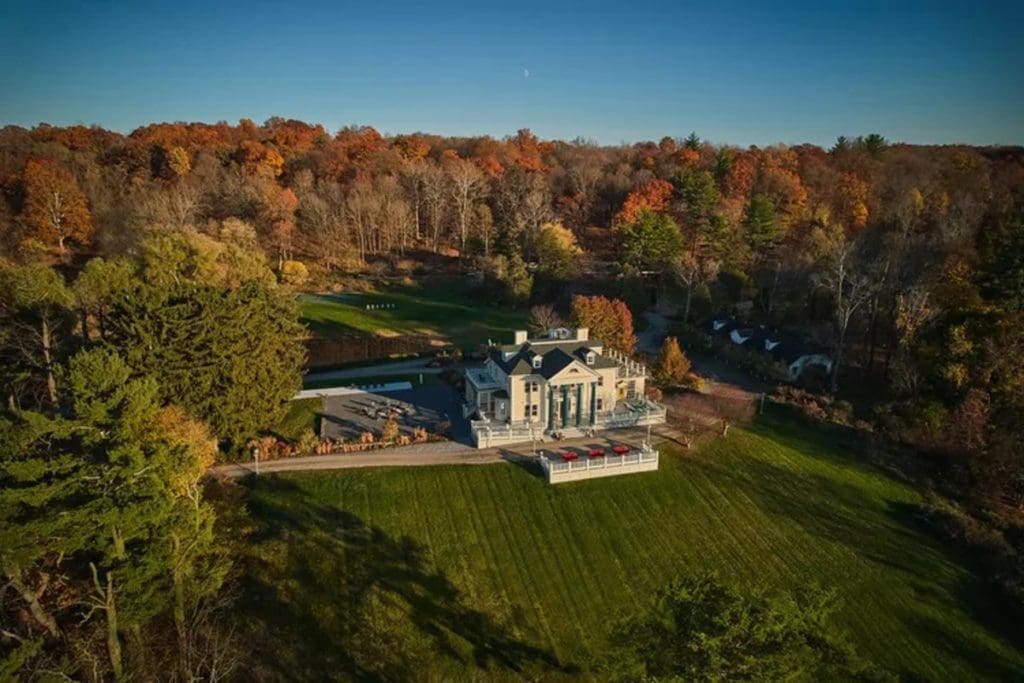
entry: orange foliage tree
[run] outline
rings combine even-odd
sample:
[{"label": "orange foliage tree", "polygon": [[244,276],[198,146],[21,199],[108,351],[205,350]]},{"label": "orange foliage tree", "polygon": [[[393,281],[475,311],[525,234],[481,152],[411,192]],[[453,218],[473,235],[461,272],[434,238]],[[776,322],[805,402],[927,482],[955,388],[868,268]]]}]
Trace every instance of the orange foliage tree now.
[{"label": "orange foliage tree", "polygon": [[637,341],[634,331],[632,315],[627,305],[621,300],[608,298],[601,296],[590,296],[576,295],[572,302],[572,321],[575,326],[588,328],[592,339],[601,340],[605,347],[617,350],[627,354],[632,354]]},{"label": "orange foliage tree", "polygon": [[648,182],[629,193],[621,209],[614,219],[615,225],[626,225],[635,223],[642,212],[648,210],[657,213],[665,212],[668,208],[673,191],[673,185],[665,180],[655,179]]},{"label": "orange foliage tree", "polygon": [[88,244],[91,240],[93,229],[91,216],[85,197],[72,174],[58,162],[48,159],[33,159],[28,161],[24,175],[25,199],[23,215],[32,235],[46,244],[56,244],[63,256],[66,249],[66,242],[70,241],[83,245]]}]

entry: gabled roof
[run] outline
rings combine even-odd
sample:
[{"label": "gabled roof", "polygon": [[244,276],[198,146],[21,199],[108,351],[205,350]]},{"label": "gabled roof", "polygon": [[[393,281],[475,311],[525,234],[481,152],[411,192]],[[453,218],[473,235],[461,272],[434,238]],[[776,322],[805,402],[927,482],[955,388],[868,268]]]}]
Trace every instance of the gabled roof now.
[{"label": "gabled roof", "polygon": [[738,343],[733,337],[734,332],[744,339],[741,347],[769,355],[789,365],[801,357],[818,354],[828,356],[829,352],[818,346],[806,343],[795,335],[782,331],[769,329],[764,326],[756,326],[745,323],[730,316],[712,316],[707,326],[708,334],[729,339],[734,343]]},{"label": "gabled roof", "polygon": [[[513,345],[491,349],[490,358],[496,364],[508,375],[519,375],[538,374],[549,380],[574,361],[578,361],[590,369],[611,368],[618,366],[614,360],[592,351],[591,346],[600,346],[599,342],[566,341],[558,343],[546,343],[536,346],[527,342],[518,347]],[[540,368],[533,368],[533,359],[538,355],[542,359]],[[594,352],[594,361],[589,366],[586,362],[587,354]],[[505,360],[506,353],[514,353]]]}]

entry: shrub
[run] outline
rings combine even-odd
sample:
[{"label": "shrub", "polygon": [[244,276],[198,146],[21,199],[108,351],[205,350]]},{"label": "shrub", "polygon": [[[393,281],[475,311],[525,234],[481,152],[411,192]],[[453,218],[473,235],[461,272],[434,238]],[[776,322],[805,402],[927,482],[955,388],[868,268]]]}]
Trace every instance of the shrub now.
[{"label": "shrub", "polygon": [[399,434],[399,426],[396,420],[391,417],[384,422],[381,432],[381,437],[382,441],[389,442],[395,441]]},{"label": "shrub", "polygon": [[300,285],[305,283],[309,278],[309,272],[306,266],[302,262],[293,260],[287,260],[282,264],[281,275],[281,279],[283,283],[291,285]]},{"label": "shrub", "polygon": [[312,429],[306,429],[301,434],[295,446],[300,454],[313,454],[319,444],[319,439]]}]

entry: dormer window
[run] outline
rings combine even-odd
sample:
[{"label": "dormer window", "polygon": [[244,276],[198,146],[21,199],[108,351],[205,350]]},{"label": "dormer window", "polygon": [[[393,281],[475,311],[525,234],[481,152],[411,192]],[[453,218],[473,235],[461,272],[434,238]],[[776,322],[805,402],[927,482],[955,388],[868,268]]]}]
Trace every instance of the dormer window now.
[{"label": "dormer window", "polygon": [[532,366],[535,370],[541,368],[542,362],[542,357],[536,354],[532,359]]},{"label": "dormer window", "polygon": [[593,365],[595,360],[595,355],[593,351],[588,351],[586,354],[586,365]]}]

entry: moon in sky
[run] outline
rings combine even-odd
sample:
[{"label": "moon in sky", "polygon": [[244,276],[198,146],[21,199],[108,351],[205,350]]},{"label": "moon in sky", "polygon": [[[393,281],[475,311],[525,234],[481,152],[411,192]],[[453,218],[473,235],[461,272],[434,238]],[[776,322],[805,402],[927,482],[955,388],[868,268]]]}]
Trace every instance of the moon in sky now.
[{"label": "moon in sky", "polygon": [[530,73],[529,69],[524,68],[523,71],[523,77],[525,78],[529,78],[530,74]]}]

